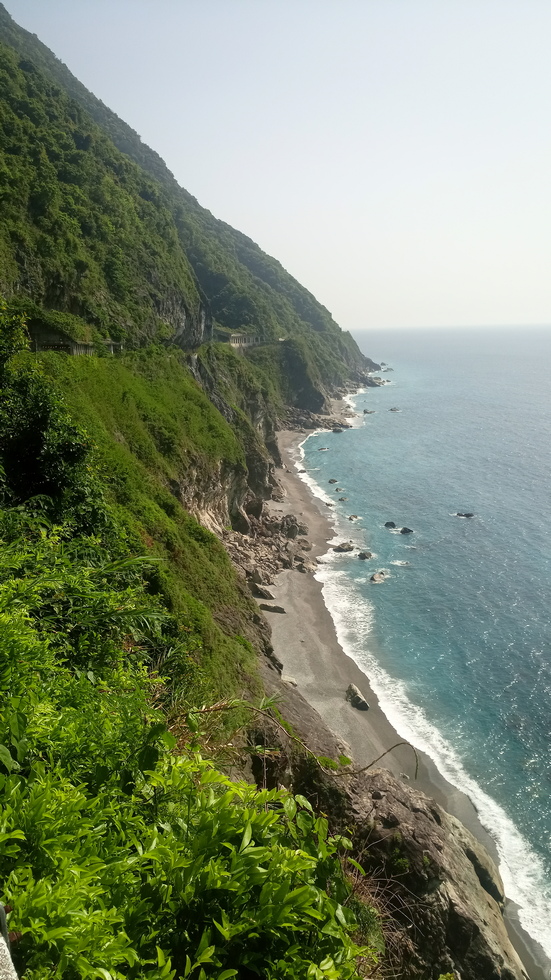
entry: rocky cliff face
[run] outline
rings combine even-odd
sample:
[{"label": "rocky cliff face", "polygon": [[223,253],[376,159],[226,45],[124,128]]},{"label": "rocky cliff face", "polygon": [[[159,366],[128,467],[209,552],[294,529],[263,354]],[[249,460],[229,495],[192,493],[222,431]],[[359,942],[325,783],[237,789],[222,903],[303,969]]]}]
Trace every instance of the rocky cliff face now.
[{"label": "rocky cliff face", "polygon": [[[336,776],[322,770],[313,757],[307,755],[280,729],[266,725],[253,734],[257,744],[279,744],[281,754],[262,775],[270,785],[282,782],[310,799],[313,804],[328,815],[333,830],[347,832],[354,841],[355,855],[366,871],[371,892],[379,896],[388,935],[388,951],[395,974],[403,980],[436,980],[442,973],[451,973],[461,980],[529,980],[508,936],[502,916],[504,893],[498,870],[485,849],[459,821],[414,786],[395,778],[388,770],[376,769],[357,776]],[[272,664],[266,660],[263,672],[266,688],[281,695],[281,712],[315,755],[337,758],[343,750],[317,714],[290,685],[283,682]]]},{"label": "rocky cliff face", "polygon": [[357,831],[357,845],[360,853],[368,855],[372,867],[374,855],[387,873],[396,879],[395,890],[402,900],[401,915],[402,946],[408,978],[421,978],[455,971],[464,980],[519,980],[526,977],[519,959],[509,940],[502,916],[504,897],[503,885],[496,867],[484,848],[462,824],[422,793],[396,779],[386,770],[378,770],[354,784],[349,789]]},{"label": "rocky cliff face", "polygon": [[186,510],[202,525],[220,537],[229,526],[245,534],[249,530],[249,525],[244,506],[250,495],[245,468],[222,463],[206,475],[192,464],[180,478],[171,484],[172,493],[178,498]]},{"label": "rocky cliff face", "polygon": [[281,462],[276,439],[276,417],[264,394],[256,387],[243,385],[239,394],[243,406],[241,410],[230,399],[229,388],[234,379],[224,377],[223,367],[217,364],[213,367],[196,355],[191,355],[189,361],[193,375],[223,417],[240,432],[245,455],[246,470],[220,473],[218,486],[212,481],[205,487],[190,471],[181,492],[182,503],[206,526],[218,533],[229,526],[245,535],[250,529],[248,515],[259,517],[264,502],[270,498],[277,483],[274,469]]},{"label": "rocky cliff face", "polygon": [[[173,342],[184,350],[193,350],[212,339],[212,319],[206,309],[202,306],[197,313],[179,309],[175,310],[170,306],[163,305],[160,311],[161,316],[174,327]],[[165,297],[162,302],[165,303]]]}]

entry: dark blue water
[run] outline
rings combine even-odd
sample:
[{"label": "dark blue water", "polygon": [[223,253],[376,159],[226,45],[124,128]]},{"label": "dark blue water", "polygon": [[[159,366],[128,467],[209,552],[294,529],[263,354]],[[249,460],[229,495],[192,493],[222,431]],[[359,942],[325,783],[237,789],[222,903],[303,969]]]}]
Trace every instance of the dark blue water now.
[{"label": "dark blue water", "polygon": [[[359,414],[367,407],[376,413],[357,417],[353,430],[312,435],[303,446],[305,467],[319,494],[335,502],[336,536],[350,538],[377,555],[369,563],[331,553],[320,575],[343,647],[367,673],[388,716],[400,733],[432,756],[443,774],[472,798],[483,822],[497,842],[507,895],[521,906],[520,921],[551,957],[551,617],[551,329],[473,331],[390,331],[356,335],[365,354],[392,365],[391,384],[356,395],[350,402]],[[413,528],[413,534],[402,535],[383,528],[386,520]],[[370,574],[383,568],[387,574],[381,586],[369,582]],[[471,520],[454,516],[457,512],[475,512]],[[350,514],[361,515],[361,521],[347,521]],[[327,483],[333,477],[344,492]]]}]

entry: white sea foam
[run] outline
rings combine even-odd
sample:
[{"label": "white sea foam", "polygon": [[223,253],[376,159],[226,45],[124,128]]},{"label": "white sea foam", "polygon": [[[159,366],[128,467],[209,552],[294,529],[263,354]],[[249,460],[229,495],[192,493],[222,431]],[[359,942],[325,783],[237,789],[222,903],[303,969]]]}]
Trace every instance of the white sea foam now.
[{"label": "white sea foam", "polygon": [[[355,393],[344,395],[343,400],[352,410],[356,412],[356,408],[354,403],[354,399],[368,391],[364,388],[360,388]],[[359,428],[363,423],[363,415],[356,415],[353,417],[347,417],[347,421],[351,428]]]},{"label": "white sea foam", "polygon": [[518,917],[522,926],[542,947],[547,956],[551,956],[551,892],[543,864],[503,808],[492,799],[466,771],[458,754],[429,720],[424,711],[409,700],[404,682],[393,679],[381,666],[372,654],[366,641],[373,621],[373,611],[367,602],[350,588],[351,581],[344,571],[337,572],[330,567],[320,567],[315,576],[322,584],[324,599],[333,619],[340,645],[366,674],[385,714],[399,735],[430,756],[446,779],[469,797],[475,806],[481,822],[495,841],[499,857],[500,869],[507,896],[519,906]]},{"label": "white sea foam", "polygon": [[[368,638],[373,622],[373,609],[367,601],[355,591],[352,578],[337,560],[342,557],[332,550],[323,556],[324,564],[319,566],[315,576],[322,584],[324,601],[332,616],[339,641],[343,649],[367,676],[385,714],[400,736],[428,755],[446,779],[470,798],[476,809],[480,820],[495,842],[499,858],[499,867],[507,897],[517,904],[519,922],[529,935],[539,943],[547,956],[551,957],[551,890],[543,863],[502,807],[491,798],[467,772],[458,753],[429,720],[423,710],[410,701],[405,683],[394,679],[382,668],[369,648]],[[324,501],[329,499],[320,486],[305,472],[299,475],[315,496]],[[297,470],[303,466],[305,439],[299,448],[298,459],[295,463]],[[344,523],[334,511],[327,514],[332,520],[335,530]]]}]

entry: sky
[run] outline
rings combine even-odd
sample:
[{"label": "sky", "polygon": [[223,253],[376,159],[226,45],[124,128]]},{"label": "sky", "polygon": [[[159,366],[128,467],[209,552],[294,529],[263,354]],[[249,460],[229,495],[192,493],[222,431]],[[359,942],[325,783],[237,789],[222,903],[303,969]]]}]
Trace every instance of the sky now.
[{"label": "sky", "polygon": [[551,324],[551,71],[550,67],[551,3],[545,0],[35,0],[3,0],[16,22],[40,37],[90,90],[127,122],[161,155],[180,183],[217,216],[250,236],[318,297],[344,329]]}]

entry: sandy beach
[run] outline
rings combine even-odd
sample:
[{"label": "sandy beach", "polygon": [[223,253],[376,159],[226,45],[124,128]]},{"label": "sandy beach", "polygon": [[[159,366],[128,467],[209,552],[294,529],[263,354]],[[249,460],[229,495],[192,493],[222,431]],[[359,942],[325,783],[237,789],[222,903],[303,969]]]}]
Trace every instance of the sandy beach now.
[{"label": "sandy beach", "polygon": [[[366,676],[340,646],[331,615],[324,603],[321,584],[311,575],[289,570],[279,573],[272,589],[278,604],[284,607],[286,615],[270,615],[274,651],[283,665],[283,676],[293,678],[300,693],[319,714],[329,728],[346,747],[346,752],[358,767],[367,766],[401,739],[382,711]],[[277,436],[284,466],[276,472],[286,496],[282,503],[272,501],[269,506],[272,511],[296,514],[308,525],[312,560],[328,552],[328,542],[334,537],[325,506],[301,480],[294,465],[300,444],[308,434],[292,431],[281,431]],[[419,751],[416,786],[464,823],[484,845],[498,864],[498,857],[494,842],[479,821],[476,810],[468,797],[448,783],[429,757]],[[548,963],[543,953],[523,931],[516,918],[514,905],[510,902],[506,912],[507,929],[531,980],[546,980],[550,976]],[[403,745],[384,756],[380,763],[400,778],[415,781],[416,756],[409,745]],[[356,711],[344,697],[349,683],[357,685],[369,703],[370,711]]]}]

